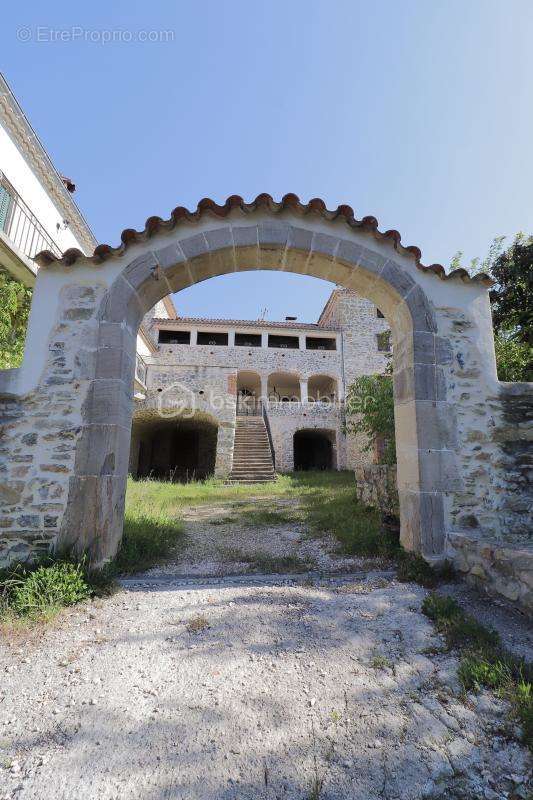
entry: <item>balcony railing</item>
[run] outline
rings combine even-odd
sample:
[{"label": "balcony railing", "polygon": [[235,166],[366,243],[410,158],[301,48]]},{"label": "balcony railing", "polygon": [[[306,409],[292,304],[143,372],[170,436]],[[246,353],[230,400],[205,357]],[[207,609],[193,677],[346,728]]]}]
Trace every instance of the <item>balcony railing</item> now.
[{"label": "balcony railing", "polygon": [[0,228],[17,248],[30,259],[34,258],[41,250],[50,250],[56,257],[61,258],[62,252],[26,204],[12,189],[5,186],[0,181],[0,206],[2,210],[0,217]]}]

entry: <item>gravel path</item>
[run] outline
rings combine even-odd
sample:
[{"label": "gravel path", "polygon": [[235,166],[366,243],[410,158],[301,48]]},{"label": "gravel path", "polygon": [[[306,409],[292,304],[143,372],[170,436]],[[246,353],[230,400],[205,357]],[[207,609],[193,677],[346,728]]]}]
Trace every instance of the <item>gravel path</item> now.
[{"label": "gravel path", "polygon": [[457,659],[442,652],[440,639],[420,610],[424,589],[372,576],[360,581],[352,577],[311,583],[275,579],[138,581],[108,599],[82,605],[62,615],[53,626],[0,643],[0,799],[5,800],[255,800],[352,800],[438,798],[526,798],[530,759],[526,750],[510,739],[505,704],[486,693],[462,699],[456,677]]},{"label": "gravel path", "polygon": [[[168,563],[153,568],[145,574],[153,576],[165,575],[182,576],[217,576],[275,572],[316,570],[330,573],[343,573],[391,566],[385,559],[348,556],[340,552],[339,542],[332,536],[324,533],[317,536],[310,535],[307,525],[298,520],[276,521],[276,515],[291,517],[299,511],[295,498],[266,497],[262,496],[241,502],[196,505],[183,511],[181,517],[184,523],[185,535],[174,556]],[[271,514],[273,519],[264,523],[247,519],[246,512],[254,514]]]}]

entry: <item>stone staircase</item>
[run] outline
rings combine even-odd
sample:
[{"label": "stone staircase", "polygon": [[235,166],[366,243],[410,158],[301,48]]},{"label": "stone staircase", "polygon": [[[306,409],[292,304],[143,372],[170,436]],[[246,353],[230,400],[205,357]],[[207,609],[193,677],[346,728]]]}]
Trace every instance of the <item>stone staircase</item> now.
[{"label": "stone staircase", "polygon": [[275,480],[276,476],[272,457],[268,435],[264,420],[261,416],[236,416],[235,439],[232,470],[229,477],[230,483],[261,483]]}]

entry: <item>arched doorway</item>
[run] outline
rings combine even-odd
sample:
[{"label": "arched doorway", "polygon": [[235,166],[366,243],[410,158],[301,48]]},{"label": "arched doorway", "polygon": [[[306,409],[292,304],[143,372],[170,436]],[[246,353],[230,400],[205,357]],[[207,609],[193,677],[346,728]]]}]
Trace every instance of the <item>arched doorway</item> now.
[{"label": "arched doorway", "polygon": [[152,414],[144,416],[140,414],[133,419],[130,451],[129,470],[134,477],[148,477],[175,482],[184,482],[197,479],[204,479],[214,474],[215,469],[218,428],[217,422],[198,414],[189,418],[162,419]]},{"label": "arched doorway", "polygon": [[293,439],[294,457],[294,468],[296,471],[321,470],[327,470],[335,468],[333,461],[334,439],[336,434],[332,431],[307,429],[297,431],[294,435]]},{"label": "arched doorway", "polygon": [[258,373],[251,371],[244,370],[237,373],[237,414],[253,414],[257,410],[258,402],[261,398],[261,378]]},{"label": "arched doorway", "polygon": [[[0,377],[0,392],[17,406],[1,459],[8,469],[2,489],[5,507],[14,512],[35,513],[40,534],[44,512],[39,510],[38,489],[54,484],[57,510],[48,540],[52,546],[70,546],[89,553],[94,564],[113,556],[121,536],[131,426],[135,339],[142,316],[163,297],[212,276],[250,269],[282,269],[322,278],[357,291],[382,309],[392,329],[397,452],[402,543],[409,549],[423,552],[427,558],[443,558],[447,530],[452,531],[466,484],[472,509],[478,505],[482,514],[486,487],[472,484],[468,458],[457,462],[458,435],[465,444],[470,429],[476,425],[476,412],[468,410],[456,424],[460,395],[472,390],[472,370],[477,407],[497,386],[486,277],[469,278],[463,270],[446,277],[442,266],[423,267],[418,249],[402,247],[397,231],[379,232],[374,217],[357,220],[348,205],[329,212],[320,199],[303,206],[295,195],[286,195],[279,204],[262,194],[251,204],[232,196],[222,207],[206,199],[194,213],[178,207],[167,222],[151,217],[142,232],[125,230],[119,248],[100,245],[91,258],[70,250],[60,259],[42,253],[29,322],[25,361],[20,370]],[[9,471],[21,436],[31,434],[26,446],[27,471],[19,480]],[[57,408],[47,438],[38,433],[39,414],[50,415],[50,408]],[[32,553],[34,535],[26,531],[17,553]],[[53,452],[62,436],[67,442],[58,465]],[[16,523],[8,541],[17,540]]]},{"label": "arched doorway", "polygon": [[268,376],[268,396],[269,402],[300,402],[301,398],[299,377],[293,373],[278,372],[272,373]]},{"label": "arched doorway", "polygon": [[319,402],[334,403],[338,398],[337,380],[326,375],[314,375],[308,378],[308,399],[312,402]]}]

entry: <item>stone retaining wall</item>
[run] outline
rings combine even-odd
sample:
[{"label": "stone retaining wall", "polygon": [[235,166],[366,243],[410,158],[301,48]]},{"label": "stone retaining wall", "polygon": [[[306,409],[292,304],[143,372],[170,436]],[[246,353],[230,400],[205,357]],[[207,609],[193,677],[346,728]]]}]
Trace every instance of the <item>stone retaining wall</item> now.
[{"label": "stone retaining wall", "polygon": [[397,469],[395,465],[367,464],[358,464],[355,470],[355,476],[358,498],[362,504],[378,508],[382,513],[399,515],[399,505],[397,485]]},{"label": "stone retaining wall", "polygon": [[448,552],[455,568],[470,584],[494,597],[504,598],[533,616],[533,544],[525,541],[521,544],[499,542],[451,532],[448,537]]}]

